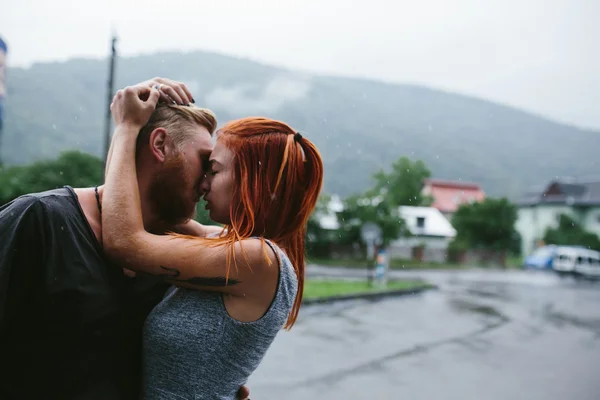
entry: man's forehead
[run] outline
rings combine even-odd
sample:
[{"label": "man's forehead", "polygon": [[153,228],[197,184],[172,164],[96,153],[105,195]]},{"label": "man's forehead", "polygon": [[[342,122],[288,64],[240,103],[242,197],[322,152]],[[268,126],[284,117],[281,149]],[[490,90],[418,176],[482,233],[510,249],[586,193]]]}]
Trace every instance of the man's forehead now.
[{"label": "man's forehead", "polygon": [[202,128],[200,129],[195,129],[191,134],[185,145],[186,150],[197,151],[205,153],[207,152],[209,153],[214,149],[213,140],[211,136],[206,128]]}]

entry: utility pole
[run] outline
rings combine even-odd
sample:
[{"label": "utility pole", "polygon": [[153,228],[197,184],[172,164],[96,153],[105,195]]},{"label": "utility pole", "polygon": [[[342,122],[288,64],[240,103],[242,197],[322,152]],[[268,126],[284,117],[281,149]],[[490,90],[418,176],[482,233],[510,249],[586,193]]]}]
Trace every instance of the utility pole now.
[{"label": "utility pole", "polygon": [[114,94],[114,76],[116,57],[116,45],[117,39],[115,34],[113,34],[111,44],[111,51],[110,66],[108,83],[107,94],[106,116],[105,123],[104,151],[103,155],[104,157],[104,164],[103,175],[106,170],[106,160],[107,158],[111,140],[111,125],[112,117],[111,113],[110,108]]},{"label": "utility pole", "polygon": [[1,142],[3,138],[3,106],[4,98],[6,94],[6,85],[5,81],[6,75],[6,65],[7,46],[5,41],[0,37],[0,168],[2,168],[3,164],[1,156],[2,156],[2,147],[3,147]]}]

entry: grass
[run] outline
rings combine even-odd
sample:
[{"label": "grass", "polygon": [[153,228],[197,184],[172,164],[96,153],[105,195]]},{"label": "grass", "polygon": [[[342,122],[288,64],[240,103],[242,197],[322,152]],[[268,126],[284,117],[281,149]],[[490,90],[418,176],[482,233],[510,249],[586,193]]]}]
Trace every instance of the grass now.
[{"label": "grass", "polygon": [[507,268],[514,269],[522,269],[523,263],[523,258],[519,256],[509,256],[507,259]]},{"label": "grass", "polygon": [[[465,264],[461,264],[430,262],[421,262],[413,260],[391,259],[389,265],[390,269],[397,270],[433,269],[443,270],[454,269],[465,269],[472,268],[474,265]],[[367,261],[358,259],[338,259],[316,258],[308,258],[307,263],[312,264],[334,267],[341,267],[363,269],[367,269]],[[507,258],[506,267],[508,269],[522,269],[522,258],[512,256]]]},{"label": "grass", "polygon": [[372,287],[365,281],[322,280],[306,280],[304,290],[304,299],[310,299],[345,295],[395,290],[406,289],[418,289],[426,287],[431,287],[431,285],[419,280],[403,281],[389,281],[385,287]]},{"label": "grass", "polygon": [[[449,263],[421,262],[411,260],[391,259],[389,267],[392,269],[400,270],[405,269],[458,269],[471,268],[467,265],[461,265]],[[310,264],[312,264],[335,267],[360,268],[367,269],[367,261],[358,259],[336,259],[314,258],[310,258],[306,261]]]}]

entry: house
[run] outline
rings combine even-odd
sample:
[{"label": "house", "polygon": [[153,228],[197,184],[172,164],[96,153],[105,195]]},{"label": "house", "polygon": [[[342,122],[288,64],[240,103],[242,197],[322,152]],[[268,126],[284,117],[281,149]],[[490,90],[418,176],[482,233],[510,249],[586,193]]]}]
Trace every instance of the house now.
[{"label": "house", "polygon": [[[445,262],[446,261],[448,245],[456,235],[456,231],[445,216],[438,209],[431,207],[401,206],[399,208],[400,215],[404,220],[412,236],[395,240],[389,245],[390,258],[409,259],[417,258],[427,261]],[[416,254],[415,251],[422,251],[422,254]]]},{"label": "house", "polygon": [[344,208],[343,203],[341,199],[338,195],[332,195],[328,203],[324,212],[316,213],[316,216],[319,221],[320,226],[324,229],[333,231],[339,229],[339,223],[337,217],[337,213],[342,211]]},{"label": "house", "polygon": [[541,241],[547,229],[557,227],[561,214],[566,214],[570,216],[581,225],[583,229],[596,234],[600,236],[600,178],[593,180],[576,180],[570,179],[554,180],[543,186],[535,188],[524,194],[518,202],[518,217],[515,227],[522,239],[521,249],[524,256],[531,254]]},{"label": "house", "polygon": [[425,179],[422,191],[422,195],[429,196],[433,199],[432,207],[438,209],[449,221],[453,214],[461,204],[483,201],[485,198],[485,194],[478,184],[468,182],[444,180],[438,179]]}]

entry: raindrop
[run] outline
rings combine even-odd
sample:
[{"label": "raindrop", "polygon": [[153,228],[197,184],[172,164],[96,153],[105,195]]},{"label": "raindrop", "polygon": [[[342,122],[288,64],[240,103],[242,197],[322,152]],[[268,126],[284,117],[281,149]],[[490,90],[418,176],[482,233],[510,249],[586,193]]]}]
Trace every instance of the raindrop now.
[{"label": "raindrop", "polygon": [[259,161],[258,164],[261,165],[262,165],[261,161]]},{"label": "raindrop", "polygon": [[53,124],[52,127],[55,131],[57,128],[55,124]]},{"label": "raindrop", "polygon": [[409,172],[410,172],[410,169],[408,167],[406,171]]},{"label": "raindrop", "polygon": [[440,156],[436,155],[436,159],[439,159],[439,157]]}]

